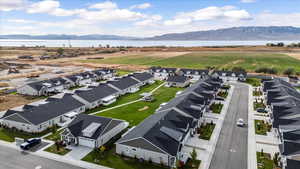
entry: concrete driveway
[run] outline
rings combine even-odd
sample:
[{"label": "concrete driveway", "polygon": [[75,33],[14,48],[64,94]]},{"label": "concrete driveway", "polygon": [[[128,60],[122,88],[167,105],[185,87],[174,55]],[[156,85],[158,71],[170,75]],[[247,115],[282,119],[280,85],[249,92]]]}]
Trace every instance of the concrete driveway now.
[{"label": "concrete driveway", "polygon": [[72,150],[67,154],[64,156],[70,158],[77,160],[80,160],[93,150],[93,148],[91,148],[83,146],[68,146],[67,148]]}]

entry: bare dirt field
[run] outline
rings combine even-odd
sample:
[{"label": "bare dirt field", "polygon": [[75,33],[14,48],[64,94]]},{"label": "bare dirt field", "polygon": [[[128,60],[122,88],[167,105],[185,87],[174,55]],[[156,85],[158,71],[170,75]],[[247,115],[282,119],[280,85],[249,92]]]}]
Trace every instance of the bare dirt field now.
[{"label": "bare dirt field", "polygon": [[40,100],[41,99],[34,99],[24,96],[23,96],[16,94],[7,94],[9,95],[0,96],[0,111],[2,111],[12,108],[27,104]]},{"label": "bare dirt field", "polygon": [[[284,53],[287,55],[292,57],[296,59],[299,59],[300,61],[300,53]],[[299,66],[300,66],[300,65],[299,64]]]}]

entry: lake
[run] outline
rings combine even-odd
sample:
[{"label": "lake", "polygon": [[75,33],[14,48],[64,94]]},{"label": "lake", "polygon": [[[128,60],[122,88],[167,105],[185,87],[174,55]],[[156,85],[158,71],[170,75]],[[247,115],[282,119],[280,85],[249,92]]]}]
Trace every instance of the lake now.
[{"label": "lake", "polygon": [[[176,47],[177,46],[191,47],[202,46],[228,46],[251,45],[264,45],[267,43],[278,43],[279,41],[148,41],[130,40],[69,40],[33,40],[11,39],[0,39],[0,46],[35,46],[58,47],[67,47],[70,45],[73,47],[97,47],[100,45],[104,46],[108,44],[111,46],[133,46],[137,47],[162,46]],[[299,43],[296,41],[280,41],[285,43],[286,44],[295,43],[293,42]]]}]

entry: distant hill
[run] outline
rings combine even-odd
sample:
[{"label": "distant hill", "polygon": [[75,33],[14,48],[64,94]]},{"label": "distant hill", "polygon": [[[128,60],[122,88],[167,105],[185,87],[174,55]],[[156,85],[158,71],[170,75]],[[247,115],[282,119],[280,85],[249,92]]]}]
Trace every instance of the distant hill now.
[{"label": "distant hill", "polygon": [[17,34],[15,35],[0,35],[0,39],[28,39],[47,40],[125,40],[136,39],[135,37],[131,37],[112,35],[100,35],[96,34],[84,35],[72,35],[58,34],[40,35],[29,35]]},{"label": "distant hill", "polygon": [[240,41],[249,40],[300,40],[300,28],[285,26],[280,27],[274,26],[268,27],[237,27],[222,29],[204,31],[200,31],[181,33],[174,33],[166,34],[159,36],[155,36],[150,38],[146,38],[143,40],[212,40],[216,41],[221,40],[230,40],[228,41],[237,40],[242,40]]},{"label": "distant hill", "polygon": [[38,35],[24,35],[20,34],[14,35],[0,35],[0,39],[26,39],[49,40],[213,40],[211,41],[226,40],[230,41],[237,40],[243,41],[250,40],[274,40],[278,41],[283,40],[300,40],[300,28],[288,26],[271,26],[269,27],[235,27],[223,29],[212,30],[204,31],[200,31],[181,33],[173,33],[156,36],[145,38],[130,37],[126,36],[110,35],[101,35],[97,34],[83,35],[70,35],[60,34]]}]

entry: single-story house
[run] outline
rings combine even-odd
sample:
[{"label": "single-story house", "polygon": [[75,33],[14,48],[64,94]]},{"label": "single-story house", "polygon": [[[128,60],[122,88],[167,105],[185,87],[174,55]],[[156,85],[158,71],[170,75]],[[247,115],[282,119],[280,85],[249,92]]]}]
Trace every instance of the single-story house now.
[{"label": "single-story house", "polygon": [[247,72],[241,72],[225,71],[214,71],[213,76],[218,77],[224,81],[246,81],[247,77]]},{"label": "single-story house", "polygon": [[105,68],[94,70],[91,72],[97,75],[97,80],[106,80],[112,78],[116,75],[116,71],[112,69]]},{"label": "single-story house", "polygon": [[123,95],[127,93],[133,93],[139,90],[139,88],[142,84],[140,82],[129,76],[123,76],[125,77],[117,78],[112,81],[108,81],[107,84],[111,87],[117,90],[118,90],[120,95]]},{"label": "single-story house", "polygon": [[87,109],[91,109],[96,107],[100,105],[108,105],[116,101],[116,99],[118,96],[118,90],[115,89],[106,84],[98,84],[100,85],[93,87],[91,87],[84,89],[77,90],[73,93],[75,94],[74,97],[79,101],[85,105]]},{"label": "single-story house", "polygon": [[1,119],[1,124],[6,126],[10,128],[14,128],[31,133],[38,133],[43,131],[54,125],[60,125],[58,124],[63,123],[68,119],[65,119],[64,115],[69,113],[74,112],[78,114],[85,111],[85,105],[80,102],[74,98],[72,94],[65,94],[60,98],[49,98],[46,100],[41,102],[41,101],[35,104],[24,106],[20,109],[16,110],[12,109],[13,110],[7,110]]},{"label": "single-story house", "polygon": [[122,120],[113,119],[109,118],[91,115],[84,114],[80,114],[73,120],[61,134],[61,139],[67,143],[68,144],[78,145],[85,146],[93,148],[97,148],[103,145],[109,141],[109,140],[117,135],[122,131],[128,126],[128,123]]},{"label": "single-story house", "polygon": [[190,83],[190,78],[186,76],[181,76],[176,75],[172,76],[169,76],[166,81],[167,81],[167,86],[174,87],[185,87],[189,85]]},{"label": "single-story house", "polygon": [[190,78],[191,82],[195,82],[201,79],[203,79],[207,77],[209,72],[208,70],[194,69],[187,69],[183,68],[179,71],[180,73],[178,74],[186,76]]},{"label": "single-story house", "polygon": [[150,73],[146,72],[142,72],[140,73],[134,73],[130,74],[131,77],[136,80],[140,82],[142,86],[143,85],[154,83],[154,76]]}]

